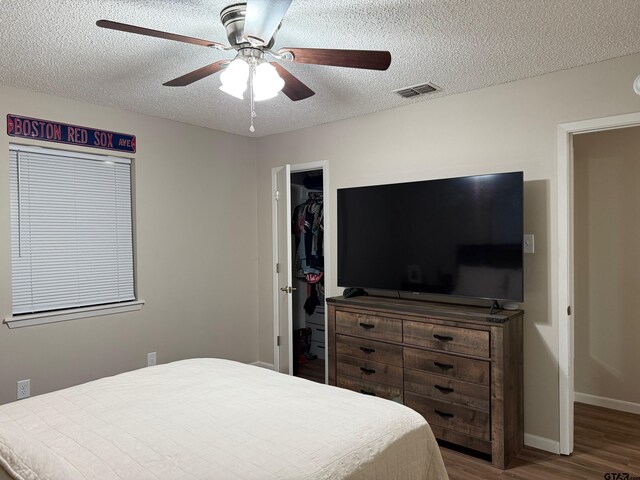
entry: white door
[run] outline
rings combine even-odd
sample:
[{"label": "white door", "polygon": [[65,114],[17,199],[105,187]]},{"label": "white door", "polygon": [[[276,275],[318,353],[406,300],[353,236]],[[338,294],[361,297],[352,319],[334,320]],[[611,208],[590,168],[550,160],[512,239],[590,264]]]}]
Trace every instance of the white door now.
[{"label": "white door", "polygon": [[292,308],[292,271],[291,267],[292,251],[291,224],[291,209],[290,200],[291,196],[290,173],[290,165],[287,164],[276,172],[275,185],[276,191],[274,196],[276,203],[276,218],[277,232],[276,236],[277,248],[277,269],[278,337],[278,370],[283,373],[292,374],[292,365],[293,361],[291,345],[292,319],[293,315]]}]

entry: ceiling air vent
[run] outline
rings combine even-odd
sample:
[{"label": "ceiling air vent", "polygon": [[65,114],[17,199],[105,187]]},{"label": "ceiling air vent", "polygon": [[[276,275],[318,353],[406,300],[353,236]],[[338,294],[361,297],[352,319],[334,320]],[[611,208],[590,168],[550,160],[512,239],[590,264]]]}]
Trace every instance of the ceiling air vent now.
[{"label": "ceiling air vent", "polygon": [[417,96],[434,92],[441,89],[433,84],[429,83],[424,83],[426,84],[422,84],[404,88],[394,91],[396,93],[404,98],[409,98]]}]

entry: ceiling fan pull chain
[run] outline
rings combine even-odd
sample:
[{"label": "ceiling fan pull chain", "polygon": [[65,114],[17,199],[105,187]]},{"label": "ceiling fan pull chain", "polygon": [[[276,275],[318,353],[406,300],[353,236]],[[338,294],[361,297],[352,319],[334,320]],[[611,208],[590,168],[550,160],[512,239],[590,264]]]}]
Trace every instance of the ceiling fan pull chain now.
[{"label": "ceiling fan pull chain", "polygon": [[255,111],[254,88],[255,65],[251,64],[250,67],[249,83],[250,91],[250,99],[251,117],[250,132],[255,132],[254,123],[254,119],[257,115]]}]

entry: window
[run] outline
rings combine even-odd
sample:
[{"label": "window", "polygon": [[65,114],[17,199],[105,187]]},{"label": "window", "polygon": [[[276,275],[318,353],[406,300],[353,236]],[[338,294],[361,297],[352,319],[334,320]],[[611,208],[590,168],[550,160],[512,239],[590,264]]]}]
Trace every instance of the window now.
[{"label": "window", "polygon": [[135,300],[131,180],[131,161],[127,159],[38,148],[10,145],[11,242],[13,318],[7,320],[8,324],[30,314],[42,314],[35,317],[59,315],[73,309],[96,311],[101,308],[84,308],[89,307],[121,305]]}]

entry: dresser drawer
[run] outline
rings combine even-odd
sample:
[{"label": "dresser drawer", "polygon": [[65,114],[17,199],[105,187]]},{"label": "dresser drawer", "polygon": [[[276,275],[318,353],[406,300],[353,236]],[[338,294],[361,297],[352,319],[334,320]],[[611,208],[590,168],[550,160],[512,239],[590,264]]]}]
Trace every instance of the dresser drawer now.
[{"label": "dresser drawer", "polygon": [[415,410],[422,415],[429,423],[470,436],[484,440],[491,440],[490,413],[435,400],[417,395],[411,392],[405,392],[405,405]]},{"label": "dresser drawer", "polygon": [[325,327],[320,325],[307,323],[307,327],[311,328],[312,330],[312,341],[316,341],[318,342],[325,343]]},{"label": "dresser drawer", "polygon": [[372,340],[336,335],[336,349],[337,355],[345,355],[349,356],[400,367],[403,367],[402,346],[384,343]]},{"label": "dresser drawer", "polygon": [[337,386],[343,388],[368,395],[375,396],[402,403],[403,399],[402,394],[402,388],[369,382],[355,378],[338,375],[337,380]]},{"label": "dresser drawer", "polygon": [[305,318],[305,322],[306,326],[311,327],[317,326],[322,328],[325,324],[325,320],[323,316],[319,316],[314,314],[315,315],[308,316]]},{"label": "dresser drawer", "polygon": [[398,367],[354,357],[342,355],[337,355],[337,372],[338,376],[346,376],[355,378],[359,378],[364,381],[376,383],[381,383],[401,388],[403,384],[403,371],[402,367]]},{"label": "dresser drawer", "polygon": [[490,363],[487,361],[470,359],[441,353],[404,347],[403,351],[404,367],[419,370],[478,384],[489,385],[490,381]]},{"label": "dresser drawer", "polygon": [[325,353],[325,344],[324,340],[321,342],[312,340],[310,349],[310,353],[315,355],[320,359],[324,359],[326,354]]},{"label": "dresser drawer", "polygon": [[390,318],[365,314],[361,314],[343,311],[336,311],[336,332],[376,339],[385,340],[396,342],[402,342],[402,321],[399,319]]},{"label": "dresser drawer", "polygon": [[404,321],[403,339],[404,343],[457,353],[465,354],[489,358],[490,354],[490,335],[488,331],[470,329],[427,323],[411,321]]},{"label": "dresser drawer", "polygon": [[420,396],[432,398],[435,400],[452,403],[488,412],[490,408],[490,390],[489,386],[480,385],[453,379],[453,378],[441,376],[407,368],[404,371],[404,388],[406,392],[411,392]]}]

